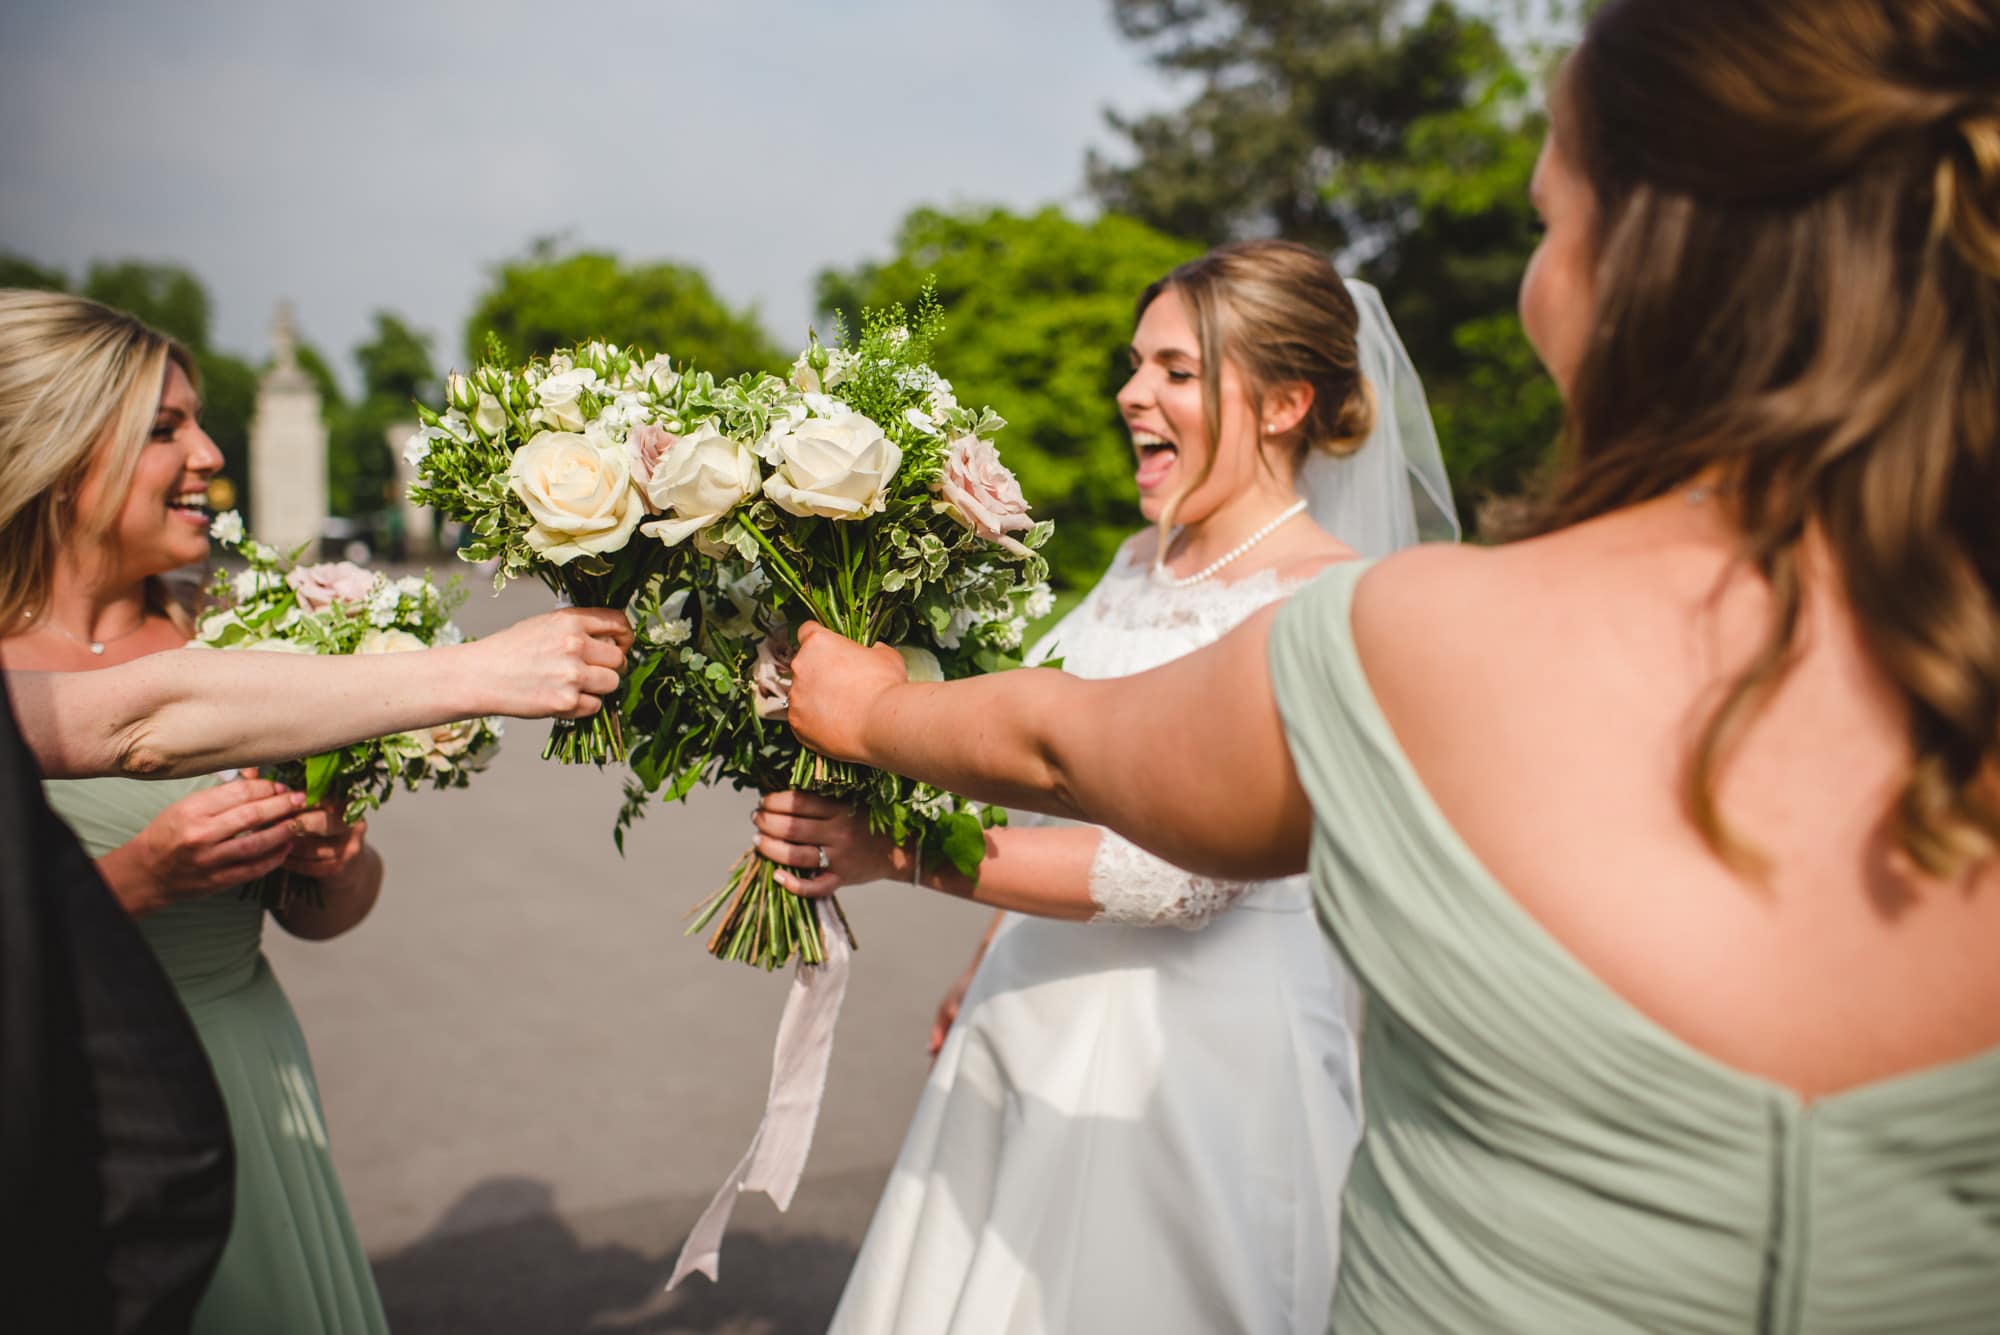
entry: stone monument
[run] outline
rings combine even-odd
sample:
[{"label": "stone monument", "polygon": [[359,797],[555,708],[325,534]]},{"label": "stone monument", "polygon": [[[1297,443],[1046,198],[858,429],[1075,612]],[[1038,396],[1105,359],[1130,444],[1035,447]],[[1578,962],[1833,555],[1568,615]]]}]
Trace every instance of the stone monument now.
[{"label": "stone monument", "polygon": [[419,428],[417,422],[398,422],[389,426],[384,433],[394,461],[396,497],[395,505],[401,521],[405,559],[420,559],[433,553],[433,513],[430,508],[413,502],[409,497],[409,488],[418,478],[417,470],[405,457],[406,444]]},{"label": "stone monument", "polygon": [[321,415],[320,397],[313,379],[298,365],[296,324],[289,303],[280,303],[272,333],[276,364],[260,381],[250,431],[251,520],[256,537],[286,553],[302,544],[311,544],[302,559],[316,560],[328,509],[327,470],[328,433]]}]

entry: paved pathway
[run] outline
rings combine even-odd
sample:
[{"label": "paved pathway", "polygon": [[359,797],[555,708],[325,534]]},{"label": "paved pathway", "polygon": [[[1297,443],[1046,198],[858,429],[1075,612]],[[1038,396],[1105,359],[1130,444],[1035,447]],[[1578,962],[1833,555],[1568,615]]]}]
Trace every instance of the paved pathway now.
[{"label": "paved pathway", "polygon": [[[682,914],[717,883],[751,837],[747,794],[700,792],[684,807],[656,807],[618,857],[609,835],[620,792],[616,774],[540,761],[546,724],[513,724],[503,754],[469,792],[402,794],[370,824],[390,874],[376,913],[349,937],[316,946],[269,931],[266,948],[298,1011],[313,1052],[337,1162],[396,1331],[531,1335],[594,1331],[786,1335],[823,1330],[926,1073],[923,1043],[935,999],[968,957],[985,921],[984,911],[905,888],[870,886],[843,898],[861,942],[811,1164],[788,1216],[758,1195],[739,1204],[719,1286],[696,1277],[670,1296],[661,1290],[685,1231],[746,1144],[765,1094],[772,1037],[788,978],[715,961],[680,933]],[[474,573],[474,599],[460,618],[474,634],[551,605],[537,585],[490,598]]]}]

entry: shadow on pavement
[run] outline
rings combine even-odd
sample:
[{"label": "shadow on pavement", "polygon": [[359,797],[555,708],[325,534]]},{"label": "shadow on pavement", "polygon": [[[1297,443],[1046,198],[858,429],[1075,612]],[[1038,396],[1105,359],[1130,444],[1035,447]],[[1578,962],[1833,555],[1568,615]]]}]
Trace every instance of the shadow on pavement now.
[{"label": "shadow on pavement", "polygon": [[[589,1331],[637,1335],[816,1335],[825,1329],[856,1251],[857,1228],[844,1218],[788,1218],[745,1198],[724,1249],[722,1284],[695,1275],[672,1294],[663,1290],[685,1231],[706,1201],[647,1202],[572,1219],[559,1214],[549,1185],[523,1176],[490,1179],[465,1194],[424,1238],[372,1262],[391,1327],[399,1335],[581,1335]],[[873,1192],[833,1192],[859,1204]]]}]

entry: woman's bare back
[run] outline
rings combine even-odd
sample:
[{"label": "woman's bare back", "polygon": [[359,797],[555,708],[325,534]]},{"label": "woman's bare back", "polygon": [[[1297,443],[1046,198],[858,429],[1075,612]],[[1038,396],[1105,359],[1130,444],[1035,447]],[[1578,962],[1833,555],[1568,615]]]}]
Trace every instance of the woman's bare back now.
[{"label": "woman's bare back", "polygon": [[1731,538],[1714,506],[1675,495],[1544,538],[1501,549],[1428,548],[1389,560],[1363,580],[1353,613],[1359,648],[1384,714],[1442,812],[1500,884],[1581,964],[1659,1025],[1718,1061],[1815,1097],[1955,1060],[2000,1044],[2000,871],[1990,864],[1957,885],[1926,878],[1893,848],[1886,816],[1910,763],[1901,704],[1864,653],[1830,568],[1812,571],[1797,666],[1722,774],[1720,805],[1733,830],[1770,860],[1765,882],[1732,869],[1702,838],[1686,802],[1686,764],[1722,692],[1763,639],[1770,594],[1756,576],[1731,569]]}]

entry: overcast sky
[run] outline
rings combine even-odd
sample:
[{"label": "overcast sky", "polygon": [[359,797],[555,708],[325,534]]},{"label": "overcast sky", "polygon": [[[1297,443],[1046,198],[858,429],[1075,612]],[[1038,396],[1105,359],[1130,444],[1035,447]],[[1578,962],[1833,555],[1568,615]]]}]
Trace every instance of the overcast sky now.
[{"label": "overcast sky", "polygon": [[305,335],[329,353],[351,385],[350,351],[381,307],[432,333],[441,362],[459,360],[463,322],[490,266],[540,236],[698,265],[731,305],[753,304],[783,346],[801,340],[817,271],[886,254],[897,221],[914,205],[995,202],[1022,209],[1052,202],[1087,212],[1081,182],[1085,147],[1116,148],[1100,112],[1167,106],[1180,98],[1112,28],[1105,0],[628,0],[530,5],[511,0],[182,0],[174,5],[90,0],[5,0],[0,30],[0,247],[76,274],[92,258],[158,258],[188,265],[211,291],[218,344],[259,360],[276,301],[294,300]]}]

